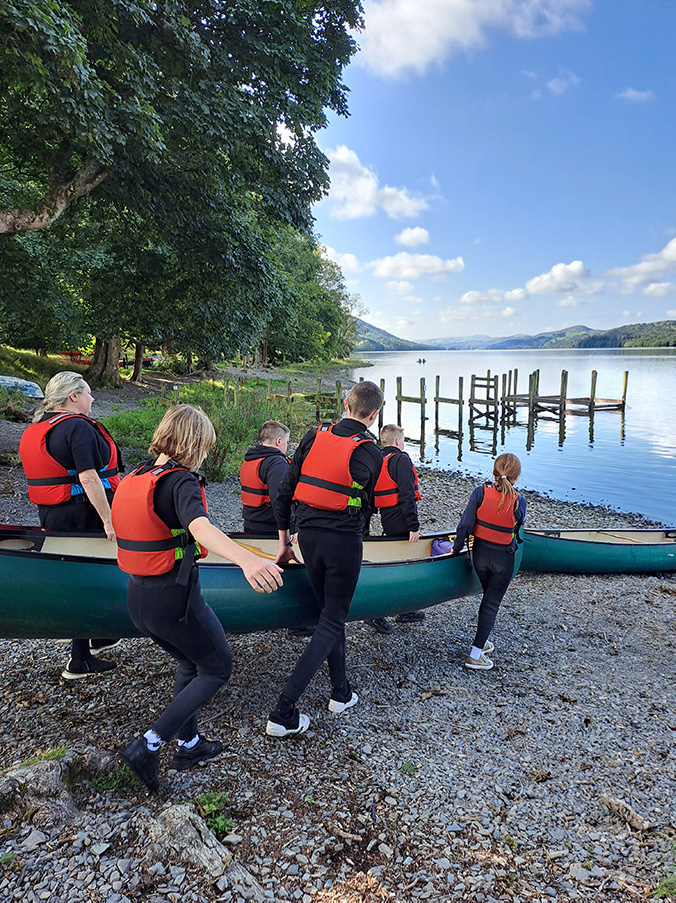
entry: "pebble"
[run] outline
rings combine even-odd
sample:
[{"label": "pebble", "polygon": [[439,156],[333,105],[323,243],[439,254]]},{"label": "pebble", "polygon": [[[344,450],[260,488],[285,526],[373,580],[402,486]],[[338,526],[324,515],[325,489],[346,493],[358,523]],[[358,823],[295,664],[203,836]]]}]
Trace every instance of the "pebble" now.
[{"label": "pebble", "polygon": [[[281,743],[264,736],[265,715],[303,647],[283,632],[230,637],[235,668],[229,685],[201,711],[204,735],[224,738],[227,752],[204,768],[168,775],[165,754],[160,795],[151,796],[137,785],[99,793],[84,781],[73,790],[79,815],[66,828],[21,822],[19,814],[4,810],[0,899],[109,903],[202,903],[251,900],[314,900],[314,891],[334,889],[338,900],[344,882],[365,873],[399,903],[475,900],[484,903],[595,899],[595,903],[613,903],[646,895],[675,865],[669,834],[676,825],[675,695],[676,580],[673,575],[608,577],[520,574],[510,586],[493,633],[495,669],[484,674],[468,673],[462,666],[476,621],[478,598],[456,600],[430,610],[421,624],[394,625],[394,634],[383,638],[361,623],[348,624],[348,676],[360,695],[359,707],[338,717],[326,712],[328,681],[321,669],[300,703],[313,720],[311,733]],[[113,753],[150,722],[160,703],[171,696],[174,664],[149,640],[127,640],[109,656],[119,663],[115,675],[70,687],[58,680],[66,650],[52,641],[0,640],[0,768],[15,766],[39,751],[63,745],[75,750],[86,741]],[[194,864],[161,858],[138,844],[133,821],[140,811],[156,816],[166,806],[211,791],[228,792],[233,829],[224,839],[252,880],[234,879],[228,870],[214,886]],[[420,469],[422,528],[455,527],[474,482],[465,477]],[[640,516],[560,502],[528,492],[530,527],[645,525]],[[0,521],[38,522],[15,472],[0,467]],[[207,487],[211,517],[227,530],[240,526],[235,480]],[[601,793],[624,801],[656,829],[637,833],[602,803]],[[403,763],[414,764],[415,774],[401,773]]]}]

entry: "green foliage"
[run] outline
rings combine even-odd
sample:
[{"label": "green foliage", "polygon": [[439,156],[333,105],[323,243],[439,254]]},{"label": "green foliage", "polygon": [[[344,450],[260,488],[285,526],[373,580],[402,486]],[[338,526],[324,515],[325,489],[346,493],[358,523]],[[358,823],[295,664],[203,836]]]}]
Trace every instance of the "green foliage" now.
[{"label": "green foliage", "polygon": [[[257,386],[244,385],[239,391],[236,405],[232,388],[226,405],[223,384],[203,382],[180,386],[180,402],[200,406],[210,418],[216,431],[216,443],[209,453],[203,467],[205,475],[212,482],[223,481],[229,474],[238,474],[245,451],[256,441],[262,423],[267,419],[285,419],[284,406],[266,399],[266,391]],[[101,420],[119,444],[129,451],[128,456],[130,463],[144,460],[155,430],[170,403],[169,399],[154,398],[142,401],[137,410],[117,413]],[[304,413],[309,417],[311,408],[308,404]]]},{"label": "green foliage", "polygon": [[633,324],[585,336],[578,337],[562,344],[561,347],[591,348],[646,347],[676,347],[676,319],[644,324]]},{"label": "green foliage", "polygon": [[4,867],[12,865],[16,859],[16,855],[12,852],[5,852],[0,855],[0,867],[4,868]]},{"label": "green foliage", "polygon": [[125,792],[136,784],[137,780],[135,776],[128,766],[124,765],[116,770],[98,778],[92,779],[89,783],[90,788],[98,792],[114,791],[117,792]]},{"label": "green foliage", "polygon": [[67,745],[60,745],[55,747],[40,751],[33,756],[22,760],[19,767],[28,767],[42,761],[49,761],[63,758],[68,749]]},{"label": "green foliage", "polygon": [[67,369],[79,372],[84,372],[84,367],[53,356],[44,356],[28,351],[19,350],[5,345],[0,345],[0,371],[5,375],[24,379],[35,382],[44,387],[51,377],[62,370]]},{"label": "green foliage", "polygon": [[217,838],[221,838],[230,832],[232,828],[232,820],[223,814],[228,810],[230,803],[227,794],[220,792],[206,792],[192,800],[209,829]]},{"label": "green foliage", "polygon": [[406,762],[401,765],[399,769],[402,774],[408,776],[414,776],[417,772],[417,768],[412,762]]}]

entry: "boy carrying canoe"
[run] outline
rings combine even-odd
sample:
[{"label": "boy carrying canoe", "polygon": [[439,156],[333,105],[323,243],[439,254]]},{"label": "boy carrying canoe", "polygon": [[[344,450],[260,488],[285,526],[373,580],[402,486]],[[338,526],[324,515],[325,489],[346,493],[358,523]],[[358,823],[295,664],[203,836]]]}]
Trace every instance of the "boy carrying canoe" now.
[{"label": "boy carrying canoe", "polygon": [[275,507],[280,541],[277,563],[282,564],[294,560],[289,531],[292,501],[297,501],[296,522],[300,547],[310,583],[320,612],[318,625],[282,691],[266,725],[267,735],[282,737],[307,731],[310,717],[299,712],[296,703],[323,662],[327,661],[331,685],[329,711],[338,714],[355,705],[359,699],[347,682],[345,660],[345,622],[360,573],[362,557],[362,538],[372,504],[373,492],[382,464],[382,454],[367,430],[374,422],[383,403],[383,393],[373,382],[365,381],[353,386],[345,401],[346,416],[336,425],[324,424],[304,436],[292,460],[288,473],[278,491]]}]

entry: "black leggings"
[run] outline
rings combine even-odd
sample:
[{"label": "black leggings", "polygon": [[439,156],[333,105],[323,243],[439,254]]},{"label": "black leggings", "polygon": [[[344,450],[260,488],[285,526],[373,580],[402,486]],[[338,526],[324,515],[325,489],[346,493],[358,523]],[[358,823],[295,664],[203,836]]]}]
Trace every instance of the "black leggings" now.
[{"label": "black leggings", "polygon": [[515,560],[514,553],[505,547],[475,539],[472,554],[473,564],[483,590],[483,594],[478,615],[478,624],[473,646],[482,649],[493,627],[503,598],[513,576]]},{"label": "black leggings", "polygon": [[172,700],[151,727],[164,741],[176,736],[181,740],[189,741],[198,733],[197,712],[230,678],[232,666],[230,649],[222,626],[211,609],[205,602],[201,593],[197,568],[193,567],[188,587],[176,586],[176,570],[165,575],[148,577],[130,576],[128,588],[128,611],[131,619],[137,628],[169,653],[178,663]]},{"label": "black leggings", "polygon": [[324,661],[328,664],[331,686],[336,689],[343,689],[346,679],[345,652],[345,622],[359,576],[362,557],[362,538],[360,534],[344,534],[318,529],[302,528],[299,534],[299,543],[309,580],[317,601],[320,612],[318,625],[285,686],[282,695],[294,703],[298,700]]}]

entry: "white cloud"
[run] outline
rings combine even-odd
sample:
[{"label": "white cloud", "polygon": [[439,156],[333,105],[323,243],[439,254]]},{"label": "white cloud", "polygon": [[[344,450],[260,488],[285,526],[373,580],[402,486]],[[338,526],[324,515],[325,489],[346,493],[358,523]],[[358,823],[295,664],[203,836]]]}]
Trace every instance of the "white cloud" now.
[{"label": "white cloud", "polygon": [[352,219],[370,217],[381,208],[391,219],[413,218],[429,207],[427,201],[410,193],[407,188],[397,188],[390,186],[380,186],[378,176],[370,169],[361,163],[357,154],[345,145],[341,145],[334,149],[326,152],[330,162],[330,173],[331,185],[326,199],[332,206],[331,216],[338,219]]},{"label": "white cloud", "polygon": [[416,247],[429,242],[429,232],[425,229],[421,227],[409,227],[394,236],[394,241],[398,244],[408,247]]},{"label": "white cloud", "polygon": [[525,300],[528,296],[528,292],[523,288],[516,289],[510,290],[504,293],[504,299],[509,302],[516,302]]},{"label": "white cloud", "polygon": [[512,317],[517,314],[517,310],[514,308],[509,306],[504,308],[501,313],[503,317],[507,318]]},{"label": "white cloud", "polygon": [[440,322],[457,322],[477,319],[475,311],[471,308],[467,307],[463,308],[449,308],[440,312],[439,316]]},{"label": "white cloud", "polygon": [[654,282],[669,273],[676,272],[676,238],[674,238],[659,252],[644,255],[639,263],[628,267],[612,269],[608,271],[607,275],[619,278],[629,290],[639,285]]},{"label": "white cloud", "polygon": [[674,310],[668,310],[666,313],[667,317],[676,319],[676,309],[672,309]]},{"label": "white cloud", "polygon": [[566,92],[568,88],[579,84],[580,80],[576,74],[570,71],[565,70],[561,70],[559,76],[547,82],[547,88],[552,95],[557,96],[561,96]]},{"label": "white cloud", "polygon": [[485,46],[488,32],[493,29],[505,30],[517,37],[527,39],[582,28],[581,16],[591,5],[590,0],[373,0],[365,4],[365,29],[360,38],[362,50],[356,60],[382,77],[397,77],[406,72],[424,73],[430,66],[441,64],[454,53]]},{"label": "white cloud", "polygon": [[495,289],[491,289],[485,292],[481,292],[474,290],[464,293],[459,299],[459,303],[467,304],[488,303],[499,303],[505,300],[505,295],[501,290]]},{"label": "white cloud", "polygon": [[444,260],[440,257],[431,255],[411,254],[407,252],[400,252],[395,255],[382,258],[370,262],[367,266],[372,269],[375,276],[380,278],[409,280],[418,278],[422,276],[441,277],[448,273],[454,273],[462,271],[465,265],[462,257]]},{"label": "white cloud", "polygon": [[414,287],[412,283],[405,280],[398,281],[391,281],[386,284],[386,288],[399,294],[404,295],[413,290]]},{"label": "white cloud", "polygon": [[573,291],[578,287],[579,282],[588,279],[590,272],[581,261],[577,260],[567,264],[560,263],[553,266],[550,271],[533,278],[526,283],[526,290],[532,294],[550,294]]},{"label": "white cloud", "polygon": [[660,283],[652,283],[644,288],[642,294],[648,296],[660,298],[672,294],[676,293],[676,283],[666,282]]},{"label": "white cloud", "polygon": [[579,306],[582,302],[580,298],[570,295],[569,295],[564,298],[556,302],[555,306],[563,308],[574,308]]},{"label": "white cloud", "polygon": [[616,99],[624,100],[629,102],[642,103],[652,100],[655,96],[653,90],[643,91],[637,90],[630,88],[628,88],[615,95]]},{"label": "white cloud", "polygon": [[328,259],[338,264],[343,272],[357,272],[361,271],[362,267],[357,257],[351,253],[340,253],[331,247],[321,246],[324,256]]},{"label": "white cloud", "polygon": [[411,295],[407,295],[404,300],[409,304],[413,306],[418,306],[423,304],[424,300],[417,296]]}]

